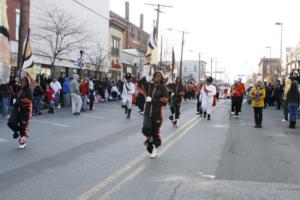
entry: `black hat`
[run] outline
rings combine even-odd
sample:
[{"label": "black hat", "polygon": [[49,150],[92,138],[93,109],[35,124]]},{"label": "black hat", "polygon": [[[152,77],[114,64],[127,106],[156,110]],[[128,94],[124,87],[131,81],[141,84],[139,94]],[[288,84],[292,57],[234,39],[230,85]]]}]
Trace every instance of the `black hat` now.
[{"label": "black hat", "polygon": [[207,77],[207,81],[206,79],[207,83],[212,83],[213,82],[213,78],[211,77]]},{"label": "black hat", "polygon": [[126,73],[125,78],[127,79],[131,79],[131,73]]}]

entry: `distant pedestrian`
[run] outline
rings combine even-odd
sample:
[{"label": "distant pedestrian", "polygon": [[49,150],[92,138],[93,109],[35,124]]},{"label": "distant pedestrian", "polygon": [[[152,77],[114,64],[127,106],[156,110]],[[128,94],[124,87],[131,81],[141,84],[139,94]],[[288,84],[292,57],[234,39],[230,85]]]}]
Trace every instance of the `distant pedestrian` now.
[{"label": "distant pedestrian", "polygon": [[54,91],[55,95],[55,99],[54,106],[58,108],[62,107],[60,105],[60,95],[62,88],[61,84],[60,82],[55,79],[57,78],[53,78],[51,84],[50,82],[50,86]]},{"label": "distant pedestrian", "polygon": [[20,138],[19,139],[19,148],[22,149],[26,147],[26,143],[29,136],[29,126],[30,120],[32,116],[32,106],[33,98],[32,93],[29,87],[30,85],[30,79],[27,77],[25,77],[21,79],[21,87],[20,91],[17,92],[16,98],[14,101],[14,107],[13,112],[7,124],[14,133],[13,137],[16,139]]},{"label": "distant pedestrian", "polygon": [[254,87],[251,90],[249,94],[252,99],[252,106],[254,110],[255,128],[262,128],[263,113],[263,109],[265,105],[264,101],[266,94],[266,92],[261,81],[258,81]]},{"label": "distant pedestrian", "polygon": [[81,109],[84,113],[87,109],[87,104],[88,94],[89,84],[88,80],[84,79],[82,79],[80,84],[80,88],[82,101],[82,107]]},{"label": "distant pedestrian", "polygon": [[0,95],[1,103],[2,115],[3,117],[8,119],[10,116],[10,95],[9,84],[1,84],[0,87]]},{"label": "distant pedestrian", "polygon": [[296,125],[297,113],[299,107],[300,101],[300,95],[299,93],[297,81],[293,81],[293,82],[291,85],[291,87],[287,94],[287,101],[289,113],[289,119],[290,123],[289,127],[293,129],[294,129]]},{"label": "distant pedestrian", "polygon": [[213,79],[212,77],[208,77],[206,81],[206,84],[203,85],[201,92],[201,100],[202,104],[201,106],[204,113],[203,117],[206,118],[206,116],[208,120],[211,120],[211,116],[214,102],[214,100],[216,93],[216,87],[211,83],[213,83]]},{"label": "distant pedestrian", "polygon": [[91,112],[94,108],[95,94],[93,79],[91,78],[90,77],[89,84],[89,88],[88,86],[89,92],[88,90],[89,100],[89,109]]},{"label": "distant pedestrian", "polygon": [[82,100],[80,95],[79,84],[79,75],[77,74],[75,74],[73,75],[73,79],[70,83],[71,98],[72,108],[72,113],[75,115],[80,115],[80,111],[82,106]]},{"label": "distant pedestrian", "polygon": [[65,77],[63,83],[62,91],[63,93],[64,103],[64,107],[68,107],[70,106],[71,96],[70,86],[69,79],[68,77]]},{"label": "distant pedestrian", "polygon": [[125,118],[129,119],[131,115],[132,106],[132,102],[133,96],[135,93],[136,88],[135,87],[134,83],[132,83],[132,78],[130,73],[126,73],[123,87],[122,100],[123,107],[125,108],[125,114],[127,114],[127,117]]},{"label": "distant pedestrian", "polygon": [[46,95],[48,100],[48,104],[49,108],[48,113],[53,114],[54,112],[54,108],[55,96],[55,92],[53,88],[48,85],[46,85]]},{"label": "distant pedestrian", "polygon": [[283,99],[283,106],[284,120],[283,118],[282,122],[288,121],[288,113],[289,113],[288,109],[287,98],[287,94],[290,89],[292,81],[290,79],[286,79],[285,82],[284,88]]},{"label": "distant pedestrian", "polygon": [[283,89],[281,84],[279,80],[277,80],[275,86],[272,98],[274,103],[275,102],[276,102],[277,110],[280,110],[282,103]]},{"label": "distant pedestrian", "polygon": [[34,112],[36,115],[40,115],[42,114],[40,110],[41,103],[44,93],[44,92],[40,84],[40,82],[37,78],[36,83],[36,85],[33,92],[34,100]]}]

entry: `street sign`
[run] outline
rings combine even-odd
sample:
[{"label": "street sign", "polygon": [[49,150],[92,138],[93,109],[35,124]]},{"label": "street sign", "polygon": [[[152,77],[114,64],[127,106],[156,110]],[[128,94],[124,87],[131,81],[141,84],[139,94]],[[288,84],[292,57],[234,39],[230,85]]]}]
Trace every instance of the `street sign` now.
[{"label": "street sign", "polygon": [[79,68],[83,68],[84,66],[84,60],[79,58],[78,61],[78,66]]}]

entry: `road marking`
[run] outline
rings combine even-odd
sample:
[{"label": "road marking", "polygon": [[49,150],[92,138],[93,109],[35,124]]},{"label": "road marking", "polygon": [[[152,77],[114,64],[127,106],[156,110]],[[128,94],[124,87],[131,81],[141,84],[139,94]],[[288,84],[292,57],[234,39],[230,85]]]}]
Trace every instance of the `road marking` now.
[{"label": "road marking", "polygon": [[69,125],[61,124],[58,123],[45,121],[37,120],[33,119],[35,120],[31,120],[31,121],[45,124],[57,126],[68,128],[71,127]]},{"label": "road marking", "polygon": [[[106,200],[110,199],[111,195],[120,189],[122,185],[123,185],[129,182],[139,175],[139,174],[143,172],[146,167],[151,163],[151,160],[147,160],[146,162],[139,167],[129,175],[120,182],[113,187],[112,189],[107,192],[102,196],[101,196],[100,200]],[[161,155],[165,154],[168,149],[170,148],[183,137],[195,126],[196,126],[201,119],[199,119],[198,116],[196,120],[194,119],[192,123],[193,124],[190,124],[188,128],[187,128],[181,133],[177,135],[176,136],[175,138],[165,145],[159,153],[159,155]],[[200,120],[197,120],[198,119]]]},{"label": "road marking", "polygon": [[[147,157],[148,157],[148,153],[144,152],[128,163],[123,167],[106,178],[102,181],[98,183],[93,187],[81,195],[76,199],[81,200],[87,200],[91,198],[93,196],[111,183],[119,178],[135,166],[141,161]],[[159,154],[162,155],[172,146],[192,129],[197,123],[203,119],[198,117],[200,116],[196,116],[187,122],[182,126],[173,134],[166,138],[165,142],[166,144],[161,150]],[[126,177],[120,182],[102,196],[101,199],[108,199],[110,195],[116,191],[124,184],[130,181],[140,174],[147,166],[150,161],[152,160],[148,160],[128,176]],[[223,104],[222,102],[215,107],[214,106],[213,110]]]},{"label": "road marking", "polygon": [[103,116],[93,115],[89,114],[85,114],[82,116],[92,118],[102,119],[106,118]]},{"label": "road marking", "polygon": [[1,138],[0,139],[0,143],[3,142],[8,142],[8,140]]},{"label": "road marking", "polygon": [[[141,161],[147,157],[148,153],[144,152],[138,156],[133,160],[128,163],[123,167],[114,173],[113,174],[97,184],[93,187],[87,191],[83,194],[78,197],[78,200],[85,200],[89,199],[109,184],[111,183],[120,177],[135,166]],[[165,141],[166,143],[174,137],[176,136],[176,133],[177,133],[181,131],[192,122],[196,119],[199,119],[199,117],[197,116],[195,117],[186,123],[175,132],[175,134],[175,135],[171,135],[168,137],[167,137]]]}]

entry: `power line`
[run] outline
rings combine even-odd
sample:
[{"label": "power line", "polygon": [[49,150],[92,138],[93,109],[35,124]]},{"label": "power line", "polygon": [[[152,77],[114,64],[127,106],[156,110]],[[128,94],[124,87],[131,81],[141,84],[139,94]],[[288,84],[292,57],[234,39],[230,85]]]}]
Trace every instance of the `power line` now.
[{"label": "power line", "polygon": [[83,4],[77,0],[74,0],[72,1],[79,5],[90,11],[95,14],[99,16],[104,19],[109,21],[109,18],[108,18],[96,11]]}]

